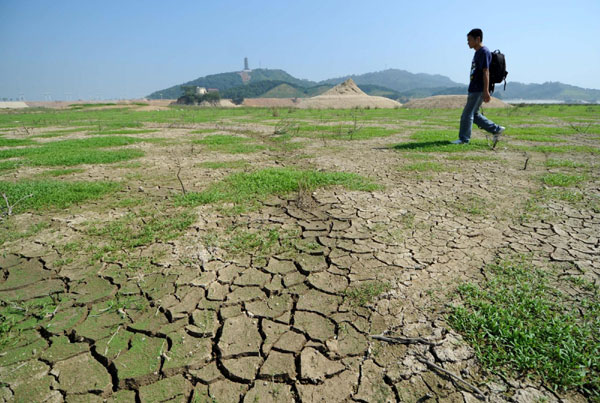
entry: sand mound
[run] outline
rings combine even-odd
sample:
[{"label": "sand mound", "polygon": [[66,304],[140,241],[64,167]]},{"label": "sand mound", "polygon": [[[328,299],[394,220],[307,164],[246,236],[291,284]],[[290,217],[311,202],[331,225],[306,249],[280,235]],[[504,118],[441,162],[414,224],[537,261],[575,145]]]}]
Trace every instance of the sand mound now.
[{"label": "sand mound", "polygon": [[297,102],[294,101],[294,98],[247,98],[249,99],[244,99],[243,104],[244,106],[255,107],[293,107],[297,106]]},{"label": "sand mound", "polygon": [[339,95],[335,96],[331,95],[323,95],[306,99],[299,102],[298,107],[302,109],[340,109],[363,108],[398,108],[402,106],[399,102],[383,97],[376,96],[360,95],[355,96],[351,95]]},{"label": "sand mound", "polygon": [[8,101],[4,102],[0,102],[0,109],[16,109],[27,108],[28,106],[25,102],[17,101]]},{"label": "sand mound", "polygon": [[[440,95],[426,98],[416,99],[410,101],[402,105],[407,108],[436,109],[445,109],[462,108],[465,106],[467,97],[466,95]],[[506,108],[512,106],[496,98],[492,97],[489,103],[484,103],[483,108]]]},{"label": "sand mound", "polygon": [[312,108],[317,109],[326,109],[330,108],[335,109],[364,108],[397,108],[402,105],[398,102],[384,97],[374,96],[370,96],[365,93],[356,85],[352,79],[349,79],[344,82],[332,88],[321,95],[301,100],[298,105],[299,108],[306,109]]},{"label": "sand mound", "polygon": [[327,91],[320,96],[353,96],[358,95],[369,96],[361,90],[351,78],[350,78]]}]

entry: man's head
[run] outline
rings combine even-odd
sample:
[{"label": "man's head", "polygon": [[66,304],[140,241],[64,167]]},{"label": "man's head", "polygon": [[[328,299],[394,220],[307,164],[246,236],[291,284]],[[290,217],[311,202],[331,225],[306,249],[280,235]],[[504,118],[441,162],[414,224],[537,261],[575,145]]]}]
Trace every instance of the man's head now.
[{"label": "man's head", "polygon": [[469,48],[478,50],[481,46],[481,45],[483,38],[483,33],[481,29],[477,28],[475,28],[470,31],[467,35],[467,39]]}]

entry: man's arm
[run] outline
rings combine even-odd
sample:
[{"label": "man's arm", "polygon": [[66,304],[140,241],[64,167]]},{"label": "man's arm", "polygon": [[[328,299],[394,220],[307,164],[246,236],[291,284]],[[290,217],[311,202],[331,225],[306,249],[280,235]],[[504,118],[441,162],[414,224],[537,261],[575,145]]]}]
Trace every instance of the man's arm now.
[{"label": "man's arm", "polygon": [[490,101],[489,84],[490,77],[489,76],[489,69],[484,67],[483,72],[483,99],[486,103]]}]

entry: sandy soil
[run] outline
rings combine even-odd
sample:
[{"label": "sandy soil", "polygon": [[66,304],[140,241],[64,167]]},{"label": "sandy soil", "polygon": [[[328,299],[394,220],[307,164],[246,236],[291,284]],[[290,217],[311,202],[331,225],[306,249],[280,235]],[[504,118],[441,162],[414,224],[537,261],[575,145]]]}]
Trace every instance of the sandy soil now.
[{"label": "sandy soil", "polygon": [[365,93],[356,85],[352,79],[349,79],[344,82],[336,86],[319,96],[303,99],[299,102],[298,107],[304,109],[323,109],[327,108],[338,109],[361,108],[398,108],[402,106],[399,102],[383,97],[375,96],[370,96]]},{"label": "sandy soil", "polygon": [[[402,105],[406,108],[415,108],[438,109],[446,109],[463,108],[465,105],[467,97],[466,95],[440,95],[419,99],[414,99]],[[492,97],[489,103],[484,103],[484,108],[509,108],[513,107],[497,98]]]}]

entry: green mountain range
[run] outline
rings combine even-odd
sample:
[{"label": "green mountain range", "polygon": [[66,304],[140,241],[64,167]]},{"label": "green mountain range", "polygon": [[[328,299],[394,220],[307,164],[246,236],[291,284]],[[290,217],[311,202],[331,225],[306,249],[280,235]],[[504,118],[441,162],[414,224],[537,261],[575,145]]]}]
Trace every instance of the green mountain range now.
[{"label": "green mountain range", "polygon": [[[183,86],[196,86],[219,90],[221,98],[233,98],[237,97],[248,98],[268,97],[279,98],[299,98],[316,96],[351,77],[365,93],[370,95],[383,96],[403,102],[415,98],[421,98],[436,95],[466,94],[466,85],[457,83],[442,75],[416,74],[397,69],[391,69],[359,75],[352,75],[325,80],[318,82],[295,78],[283,70],[275,69],[258,69],[249,71],[221,73],[198,78],[191,81],[153,92],[146,98],[153,99],[175,99],[183,95]],[[541,84],[526,84],[508,81],[505,92],[502,85],[498,85],[494,96],[508,100],[520,99],[527,100],[552,100],[566,102],[600,102],[600,90],[582,88],[557,82],[549,82]]]}]

